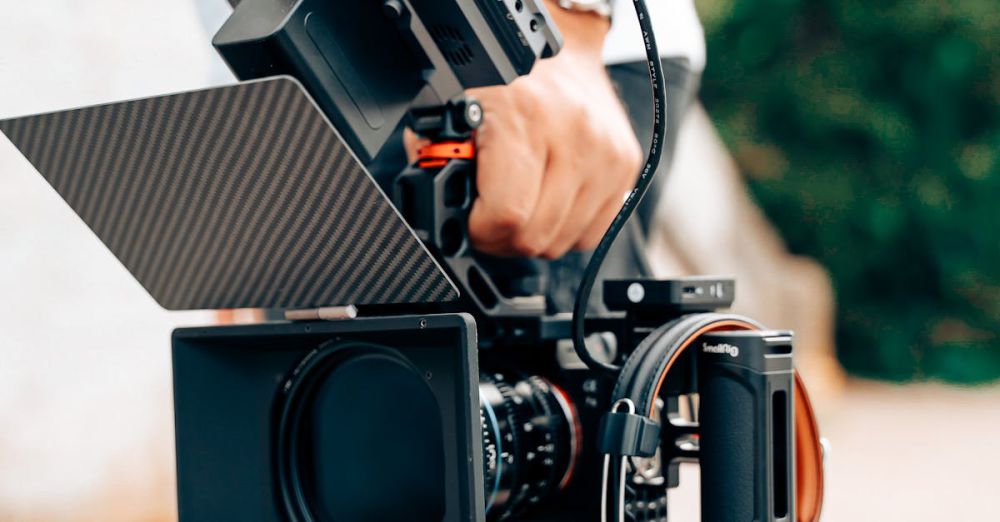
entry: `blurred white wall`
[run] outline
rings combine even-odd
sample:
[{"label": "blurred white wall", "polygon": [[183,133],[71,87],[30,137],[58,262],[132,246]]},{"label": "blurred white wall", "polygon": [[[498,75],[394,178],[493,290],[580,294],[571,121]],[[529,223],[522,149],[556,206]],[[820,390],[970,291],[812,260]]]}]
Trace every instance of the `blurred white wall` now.
[{"label": "blurred white wall", "polygon": [[[3,136],[0,134],[0,520],[95,519],[96,513],[121,520],[167,516],[172,512],[172,419],[170,393],[169,332],[175,325],[207,322],[206,313],[167,313],[158,306]],[[0,118],[185,90],[227,81],[231,77],[210,46],[210,36],[230,10],[225,0],[101,0],[0,0]],[[131,505],[148,507],[136,512]]]}]

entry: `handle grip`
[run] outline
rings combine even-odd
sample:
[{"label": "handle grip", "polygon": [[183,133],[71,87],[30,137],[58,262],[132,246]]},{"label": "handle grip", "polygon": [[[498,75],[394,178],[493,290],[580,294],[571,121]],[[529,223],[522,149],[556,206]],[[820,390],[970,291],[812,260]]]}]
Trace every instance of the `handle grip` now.
[{"label": "handle grip", "polygon": [[734,331],[705,334],[698,342],[698,371],[702,520],[708,522],[748,521],[791,522],[795,521],[794,466],[792,336],[790,332],[768,331]]}]

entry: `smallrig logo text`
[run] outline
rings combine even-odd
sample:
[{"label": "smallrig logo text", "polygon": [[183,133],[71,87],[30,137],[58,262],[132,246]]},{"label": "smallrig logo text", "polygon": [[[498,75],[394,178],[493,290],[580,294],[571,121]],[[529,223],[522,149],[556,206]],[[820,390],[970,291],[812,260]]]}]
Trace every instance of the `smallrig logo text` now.
[{"label": "smallrig logo text", "polygon": [[739,347],[727,343],[711,344],[703,343],[703,352],[717,354],[726,354],[734,358],[739,356]]}]

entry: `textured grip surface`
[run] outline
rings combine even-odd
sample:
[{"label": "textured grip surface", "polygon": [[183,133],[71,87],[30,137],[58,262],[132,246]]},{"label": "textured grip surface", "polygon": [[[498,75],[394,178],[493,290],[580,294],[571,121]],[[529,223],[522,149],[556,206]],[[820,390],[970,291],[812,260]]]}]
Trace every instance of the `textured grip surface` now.
[{"label": "textured grip surface", "polygon": [[254,307],[301,308],[329,305],[436,302],[457,298],[457,290],[296,80],[280,77],[229,86],[0,121],[1,130],[160,304],[171,310]]},{"label": "textured grip surface", "polygon": [[767,520],[761,511],[767,507],[757,505],[755,486],[767,492],[767,470],[760,467],[762,458],[759,448],[767,434],[761,432],[765,427],[756,422],[759,412],[755,407],[754,389],[744,382],[745,377],[731,368],[720,365],[701,372],[699,377],[700,423],[700,444],[699,453],[702,481],[702,521],[746,522]]}]

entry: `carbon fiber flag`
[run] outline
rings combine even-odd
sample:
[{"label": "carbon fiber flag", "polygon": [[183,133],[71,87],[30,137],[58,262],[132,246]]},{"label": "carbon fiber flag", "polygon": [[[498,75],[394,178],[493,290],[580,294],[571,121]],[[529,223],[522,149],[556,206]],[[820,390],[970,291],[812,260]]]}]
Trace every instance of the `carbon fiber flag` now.
[{"label": "carbon fiber flag", "polygon": [[285,76],[229,86],[0,121],[0,129],[156,300],[168,310],[265,307],[270,308],[300,308],[352,304],[421,303],[456,299],[457,290],[298,82]]}]

